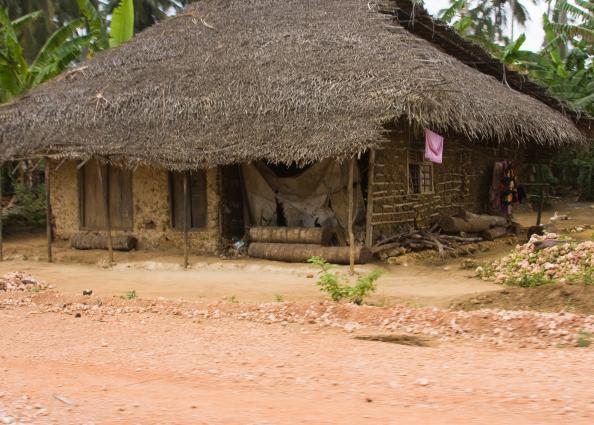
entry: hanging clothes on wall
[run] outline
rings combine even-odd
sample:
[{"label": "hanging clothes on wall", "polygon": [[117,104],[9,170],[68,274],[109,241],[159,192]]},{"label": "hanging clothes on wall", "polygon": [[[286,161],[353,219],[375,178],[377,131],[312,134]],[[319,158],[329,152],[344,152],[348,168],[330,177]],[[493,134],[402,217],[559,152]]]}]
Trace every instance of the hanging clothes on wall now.
[{"label": "hanging clothes on wall", "polygon": [[425,159],[435,163],[442,164],[443,151],[444,145],[444,137],[428,129],[425,129],[425,151],[424,155]]},{"label": "hanging clothes on wall", "polygon": [[494,163],[491,187],[489,193],[489,197],[491,204],[491,208],[493,212],[502,213],[508,215],[512,215],[512,208],[513,204],[519,202],[517,174],[515,165],[510,161],[505,160]]}]

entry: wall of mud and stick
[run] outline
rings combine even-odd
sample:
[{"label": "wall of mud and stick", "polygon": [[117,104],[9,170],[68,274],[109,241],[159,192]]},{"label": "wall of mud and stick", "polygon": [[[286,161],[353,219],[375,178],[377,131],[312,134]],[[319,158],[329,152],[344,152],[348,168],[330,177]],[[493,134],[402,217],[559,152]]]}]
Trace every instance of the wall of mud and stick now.
[{"label": "wall of mud and stick", "polygon": [[[143,166],[139,166],[132,173],[133,227],[129,230],[112,230],[114,236],[131,234],[138,239],[138,249],[183,249],[183,233],[172,228],[168,171],[164,168]],[[71,161],[51,161],[50,182],[50,199],[52,211],[52,226],[54,239],[68,240],[75,234],[82,231],[81,216],[79,171],[76,166],[81,162]],[[207,169],[207,224],[205,228],[190,230],[189,235],[190,252],[194,254],[210,254],[217,253],[220,247],[219,226],[219,184],[218,169]]]},{"label": "wall of mud and stick", "polygon": [[514,161],[520,167],[524,153],[523,149],[517,146],[491,145],[480,142],[472,142],[458,136],[445,136],[442,164],[432,164],[433,180],[432,189],[426,193],[411,193],[409,186],[409,164],[412,158],[422,156],[424,149],[424,139],[422,135],[407,131],[395,131],[390,134],[390,141],[377,148],[373,170],[372,201],[371,221],[373,225],[373,240],[378,241],[408,227],[427,228],[437,221],[441,215],[452,215],[462,209],[473,212],[482,213],[490,212],[489,193],[492,177],[494,161],[505,160]]}]

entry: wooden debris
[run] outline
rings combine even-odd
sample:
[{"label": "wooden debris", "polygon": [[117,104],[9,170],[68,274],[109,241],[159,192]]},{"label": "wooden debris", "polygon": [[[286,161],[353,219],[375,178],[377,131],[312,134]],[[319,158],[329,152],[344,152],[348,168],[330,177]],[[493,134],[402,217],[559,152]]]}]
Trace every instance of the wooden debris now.
[{"label": "wooden debris", "polygon": [[371,252],[382,259],[403,254],[409,251],[419,251],[427,249],[438,250],[440,258],[444,258],[447,251],[463,255],[470,254],[477,249],[469,245],[467,249],[462,245],[475,243],[487,240],[493,240],[508,234],[508,228],[513,234],[518,226],[513,223],[508,223],[505,217],[475,214],[463,211],[455,216],[442,218],[427,230],[410,229],[384,238],[371,248]]},{"label": "wooden debris", "polygon": [[481,232],[481,236],[486,240],[491,241],[500,237],[507,235],[507,227],[494,227]]}]

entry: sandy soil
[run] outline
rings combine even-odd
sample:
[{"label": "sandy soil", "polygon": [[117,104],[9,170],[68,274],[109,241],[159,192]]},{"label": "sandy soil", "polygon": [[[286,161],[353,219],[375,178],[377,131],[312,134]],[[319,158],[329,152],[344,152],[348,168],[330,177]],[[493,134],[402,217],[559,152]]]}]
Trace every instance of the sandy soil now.
[{"label": "sandy soil", "polygon": [[418,347],[359,340],[341,330],[307,324],[265,324],[226,318],[190,318],[146,312],[94,317],[39,312],[35,307],[5,307],[1,309],[0,358],[0,421],[12,416],[24,423],[43,424],[348,424],[552,424],[561,421],[573,424],[591,424],[594,419],[594,388],[591,384],[594,360],[594,350],[571,348],[546,350],[498,348],[475,342],[443,342],[431,347]]},{"label": "sandy soil", "polygon": [[[4,248],[5,262],[0,263],[0,274],[17,270],[28,272],[57,286],[64,293],[79,294],[87,288],[100,295],[119,295],[133,289],[143,297],[159,297],[194,300],[217,300],[233,298],[243,302],[271,302],[281,297],[287,301],[315,301],[323,299],[311,276],[317,271],[306,264],[294,264],[252,259],[223,260],[215,257],[191,257],[191,271],[181,270],[182,252],[173,251],[142,251],[127,253],[115,252],[116,265],[110,269],[106,268],[106,251],[79,251],[69,248],[63,240],[54,244],[55,264],[45,263],[46,249],[44,236],[39,234],[22,234],[8,237]],[[501,286],[472,278],[472,271],[460,269],[465,258],[451,259],[441,264],[421,255],[417,260],[414,255],[401,260],[402,265],[371,264],[357,268],[363,272],[379,267],[387,271],[379,282],[377,294],[369,301],[377,305],[390,305],[401,303],[418,306],[425,305],[444,307],[477,294],[502,290]],[[556,227],[561,230],[585,224],[594,224],[594,211],[590,204],[561,201],[552,210],[543,212],[543,222],[547,223],[554,210],[569,215],[570,220],[558,222]],[[485,243],[490,249],[485,252],[477,252],[472,258],[478,261],[488,261],[508,252],[518,241],[510,240]],[[535,223],[535,213],[525,209],[516,213],[515,218],[526,227]],[[590,238],[592,230],[570,234],[579,239]]]},{"label": "sandy soil", "polygon": [[[58,264],[43,263],[44,239],[38,236],[22,236],[8,240],[6,252],[11,261],[0,263],[0,273],[22,269],[53,284],[67,295],[37,294],[32,299],[46,299],[47,306],[0,304],[0,423],[59,424],[385,424],[553,424],[561,421],[574,425],[594,423],[594,350],[556,342],[572,339],[583,326],[592,327],[592,316],[549,315],[502,312],[442,312],[431,309],[385,309],[343,306],[333,315],[320,312],[315,320],[287,321],[280,319],[247,320],[240,311],[259,308],[248,304],[225,304],[235,313],[226,316],[213,313],[224,307],[210,306],[208,315],[184,314],[175,309],[164,315],[157,308],[123,314],[92,313],[85,309],[79,318],[70,308],[78,302],[73,295],[89,287],[104,300],[93,297],[93,303],[107,305],[109,297],[134,289],[144,298],[162,297],[206,302],[232,298],[244,302],[271,302],[280,294],[285,300],[303,303],[322,300],[308,265],[288,265],[274,262],[193,258],[192,271],[181,271],[178,253],[150,253],[116,254],[117,265],[112,270],[100,267],[106,252],[75,252],[58,244],[56,251]],[[438,265],[412,261],[406,266],[384,266],[388,272],[379,283],[379,294],[371,301],[382,306],[394,303],[445,305],[460,295],[498,290],[502,287],[466,277],[470,272],[459,269],[461,258]],[[430,347],[419,347],[353,339],[355,335],[372,330],[349,323],[354,320],[364,323],[384,323],[381,332],[409,332],[432,335]],[[588,206],[581,206],[573,216],[576,225],[594,221]],[[476,256],[484,261],[512,248],[504,243]],[[530,341],[531,336],[549,342],[538,350]],[[348,314],[337,328],[324,323]],[[115,299],[122,309],[138,303]],[[312,305],[293,304],[293,308],[310,311]],[[534,215],[518,217],[529,225]],[[324,311],[328,304],[313,303]],[[360,267],[363,271],[380,265]]]},{"label": "sandy soil", "polygon": [[[219,300],[232,297],[244,302],[266,302],[275,301],[279,295],[286,301],[315,301],[324,299],[315,284],[315,275],[318,270],[307,264],[296,264],[254,259],[221,259],[214,257],[191,257],[191,270],[182,270],[180,253],[147,251],[125,253],[115,252],[116,264],[110,268],[106,267],[106,251],[78,251],[65,246],[63,242],[58,242],[54,248],[55,264],[45,262],[46,245],[43,235],[28,235],[12,236],[5,244],[5,261],[0,263],[0,275],[10,271],[25,271],[56,286],[61,292],[79,294],[85,289],[89,288],[99,295],[119,295],[133,289],[143,297],[183,298],[190,300]],[[386,272],[379,282],[378,290],[371,302],[380,305],[403,303],[422,305],[446,306],[452,300],[464,295],[469,295],[501,289],[498,285],[471,278],[472,273],[459,267],[464,258],[453,259],[437,264],[433,261],[408,258],[403,261],[403,265],[389,265],[381,263],[357,266],[357,271],[366,272],[379,267]],[[490,251],[476,254],[478,259],[489,258],[509,250],[511,245],[501,240]],[[342,273],[347,273],[348,267],[337,267]]]}]

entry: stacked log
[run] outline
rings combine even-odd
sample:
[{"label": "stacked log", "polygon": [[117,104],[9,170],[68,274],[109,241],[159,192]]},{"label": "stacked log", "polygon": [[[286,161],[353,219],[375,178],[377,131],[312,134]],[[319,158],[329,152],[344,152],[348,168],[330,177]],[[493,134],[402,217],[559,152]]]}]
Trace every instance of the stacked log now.
[{"label": "stacked log", "polygon": [[507,227],[508,223],[505,217],[488,215],[480,215],[467,212],[464,211],[457,216],[450,216],[442,218],[439,223],[439,227],[445,232],[457,233],[462,232],[479,233],[494,227]]},{"label": "stacked log", "polygon": [[[72,236],[70,240],[71,247],[79,250],[102,249],[108,249],[108,244],[107,237],[104,233],[90,232],[79,232]],[[113,249],[120,251],[130,251],[136,249],[137,245],[137,239],[131,235],[126,235],[122,236],[113,236],[112,239]]]},{"label": "stacked log", "polygon": [[[290,262],[305,262],[313,256],[319,256],[334,264],[349,264],[350,258],[350,247],[344,247],[323,246],[315,244],[293,244],[277,243],[253,242],[249,245],[248,254],[251,257]],[[372,256],[369,249],[358,245],[355,249],[355,263],[360,264],[368,262]]]},{"label": "stacked log", "polygon": [[275,243],[302,244],[306,244],[329,245],[332,235],[332,230],[330,229],[317,227],[313,228],[297,227],[288,227],[258,226],[250,228],[249,233],[250,241],[254,242]]}]

